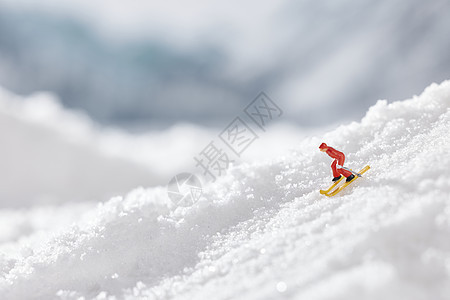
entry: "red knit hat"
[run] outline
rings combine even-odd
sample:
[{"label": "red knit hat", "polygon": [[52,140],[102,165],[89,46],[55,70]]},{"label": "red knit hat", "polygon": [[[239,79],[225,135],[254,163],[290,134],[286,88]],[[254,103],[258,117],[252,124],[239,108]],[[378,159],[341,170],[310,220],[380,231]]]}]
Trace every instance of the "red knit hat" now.
[{"label": "red knit hat", "polygon": [[325,149],[329,147],[325,144],[327,143],[322,143],[319,147],[319,149]]}]

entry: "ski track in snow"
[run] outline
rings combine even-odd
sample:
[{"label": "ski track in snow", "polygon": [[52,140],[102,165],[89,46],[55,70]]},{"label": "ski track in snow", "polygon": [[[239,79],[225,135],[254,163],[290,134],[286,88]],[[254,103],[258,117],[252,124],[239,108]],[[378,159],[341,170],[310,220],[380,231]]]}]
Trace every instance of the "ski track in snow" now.
[{"label": "ski track in snow", "polygon": [[[168,198],[164,187],[135,189],[124,197],[116,197],[93,208],[85,208],[85,216],[74,220],[75,224],[59,232],[42,237],[21,251],[20,255],[3,254],[0,258],[0,292],[3,299],[145,299],[447,299],[450,294],[450,193],[450,80],[439,85],[433,84],[421,95],[408,100],[391,103],[380,101],[370,109],[361,121],[340,127],[324,136],[305,139],[289,154],[270,161],[236,166],[214,183],[205,186],[203,198],[191,207],[175,207]],[[346,165],[357,170],[368,163],[372,167],[364,176],[336,197],[328,198],[320,195],[318,190],[330,184],[331,174],[329,157],[317,150],[322,140],[347,154]]]}]

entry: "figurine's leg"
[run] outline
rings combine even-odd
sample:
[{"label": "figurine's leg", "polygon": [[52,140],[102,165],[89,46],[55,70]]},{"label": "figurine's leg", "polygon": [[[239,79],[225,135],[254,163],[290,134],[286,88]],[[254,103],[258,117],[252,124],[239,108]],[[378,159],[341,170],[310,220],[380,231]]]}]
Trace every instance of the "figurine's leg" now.
[{"label": "figurine's leg", "polygon": [[339,173],[336,166],[338,161],[336,160],[334,160],[331,165],[332,170],[333,174],[333,177],[336,178],[341,176],[341,175],[340,171]]},{"label": "figurine's leg", "polygon": [[349,171],[342,168],[338,168],[340,169],[337,169],[337,173],[338,171],[339,175],[344,175],[342,176],[348,177],[352,175],[353,174]]}]

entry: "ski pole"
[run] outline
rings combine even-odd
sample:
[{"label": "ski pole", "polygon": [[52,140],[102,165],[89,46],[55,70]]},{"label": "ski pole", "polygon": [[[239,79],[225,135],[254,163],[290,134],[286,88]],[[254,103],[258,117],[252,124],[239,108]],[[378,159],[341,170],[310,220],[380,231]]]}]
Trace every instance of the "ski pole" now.
[{"label": "ski pole", "polygon": [[348,168],[341,166],[337,165],[337,167],[339,167],[345,170],[349,171],[354,174],[358,176],[358,177],[362,177],[362,175],[356,172],[355,172],[352,170]]}]

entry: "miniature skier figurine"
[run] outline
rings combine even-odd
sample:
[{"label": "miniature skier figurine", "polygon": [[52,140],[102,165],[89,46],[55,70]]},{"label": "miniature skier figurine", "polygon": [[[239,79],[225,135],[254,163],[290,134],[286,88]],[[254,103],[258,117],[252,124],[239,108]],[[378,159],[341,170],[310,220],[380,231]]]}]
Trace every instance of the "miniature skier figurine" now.
[{"label": "miniature skier figurine", "polygon": [[343,165],[345,161],[345,154],[331,147],[324,143],[322,143],[319,147],[320,151],[325,152],[332,158],[334,159],[333,163],[331,165],[332,170],[334,179],[333,177],[332,181],[334,182],[338,181],[341,177],[342,176],[346,177],[346,182],[350,182],[355,176],[353,173],[348,170],[343,168]]},{"label": "miniature skier figurine", "polygon": [[[355,181],[371,168],[367,165],[359,171],[359,173],[353,171],[343,166],[345,159],[345,155],[341,152],[323,143],[319,147],[320,151],[325,152],[334,159],[331,166],[333,173],[333,184],[328,188],[324,190],[320,189],[320,194],[330,197],[334,196],[338,194],[348,186]],[[346,177],[346,182],[339,186],[338,185],[343,179],[343,177]]]}]

